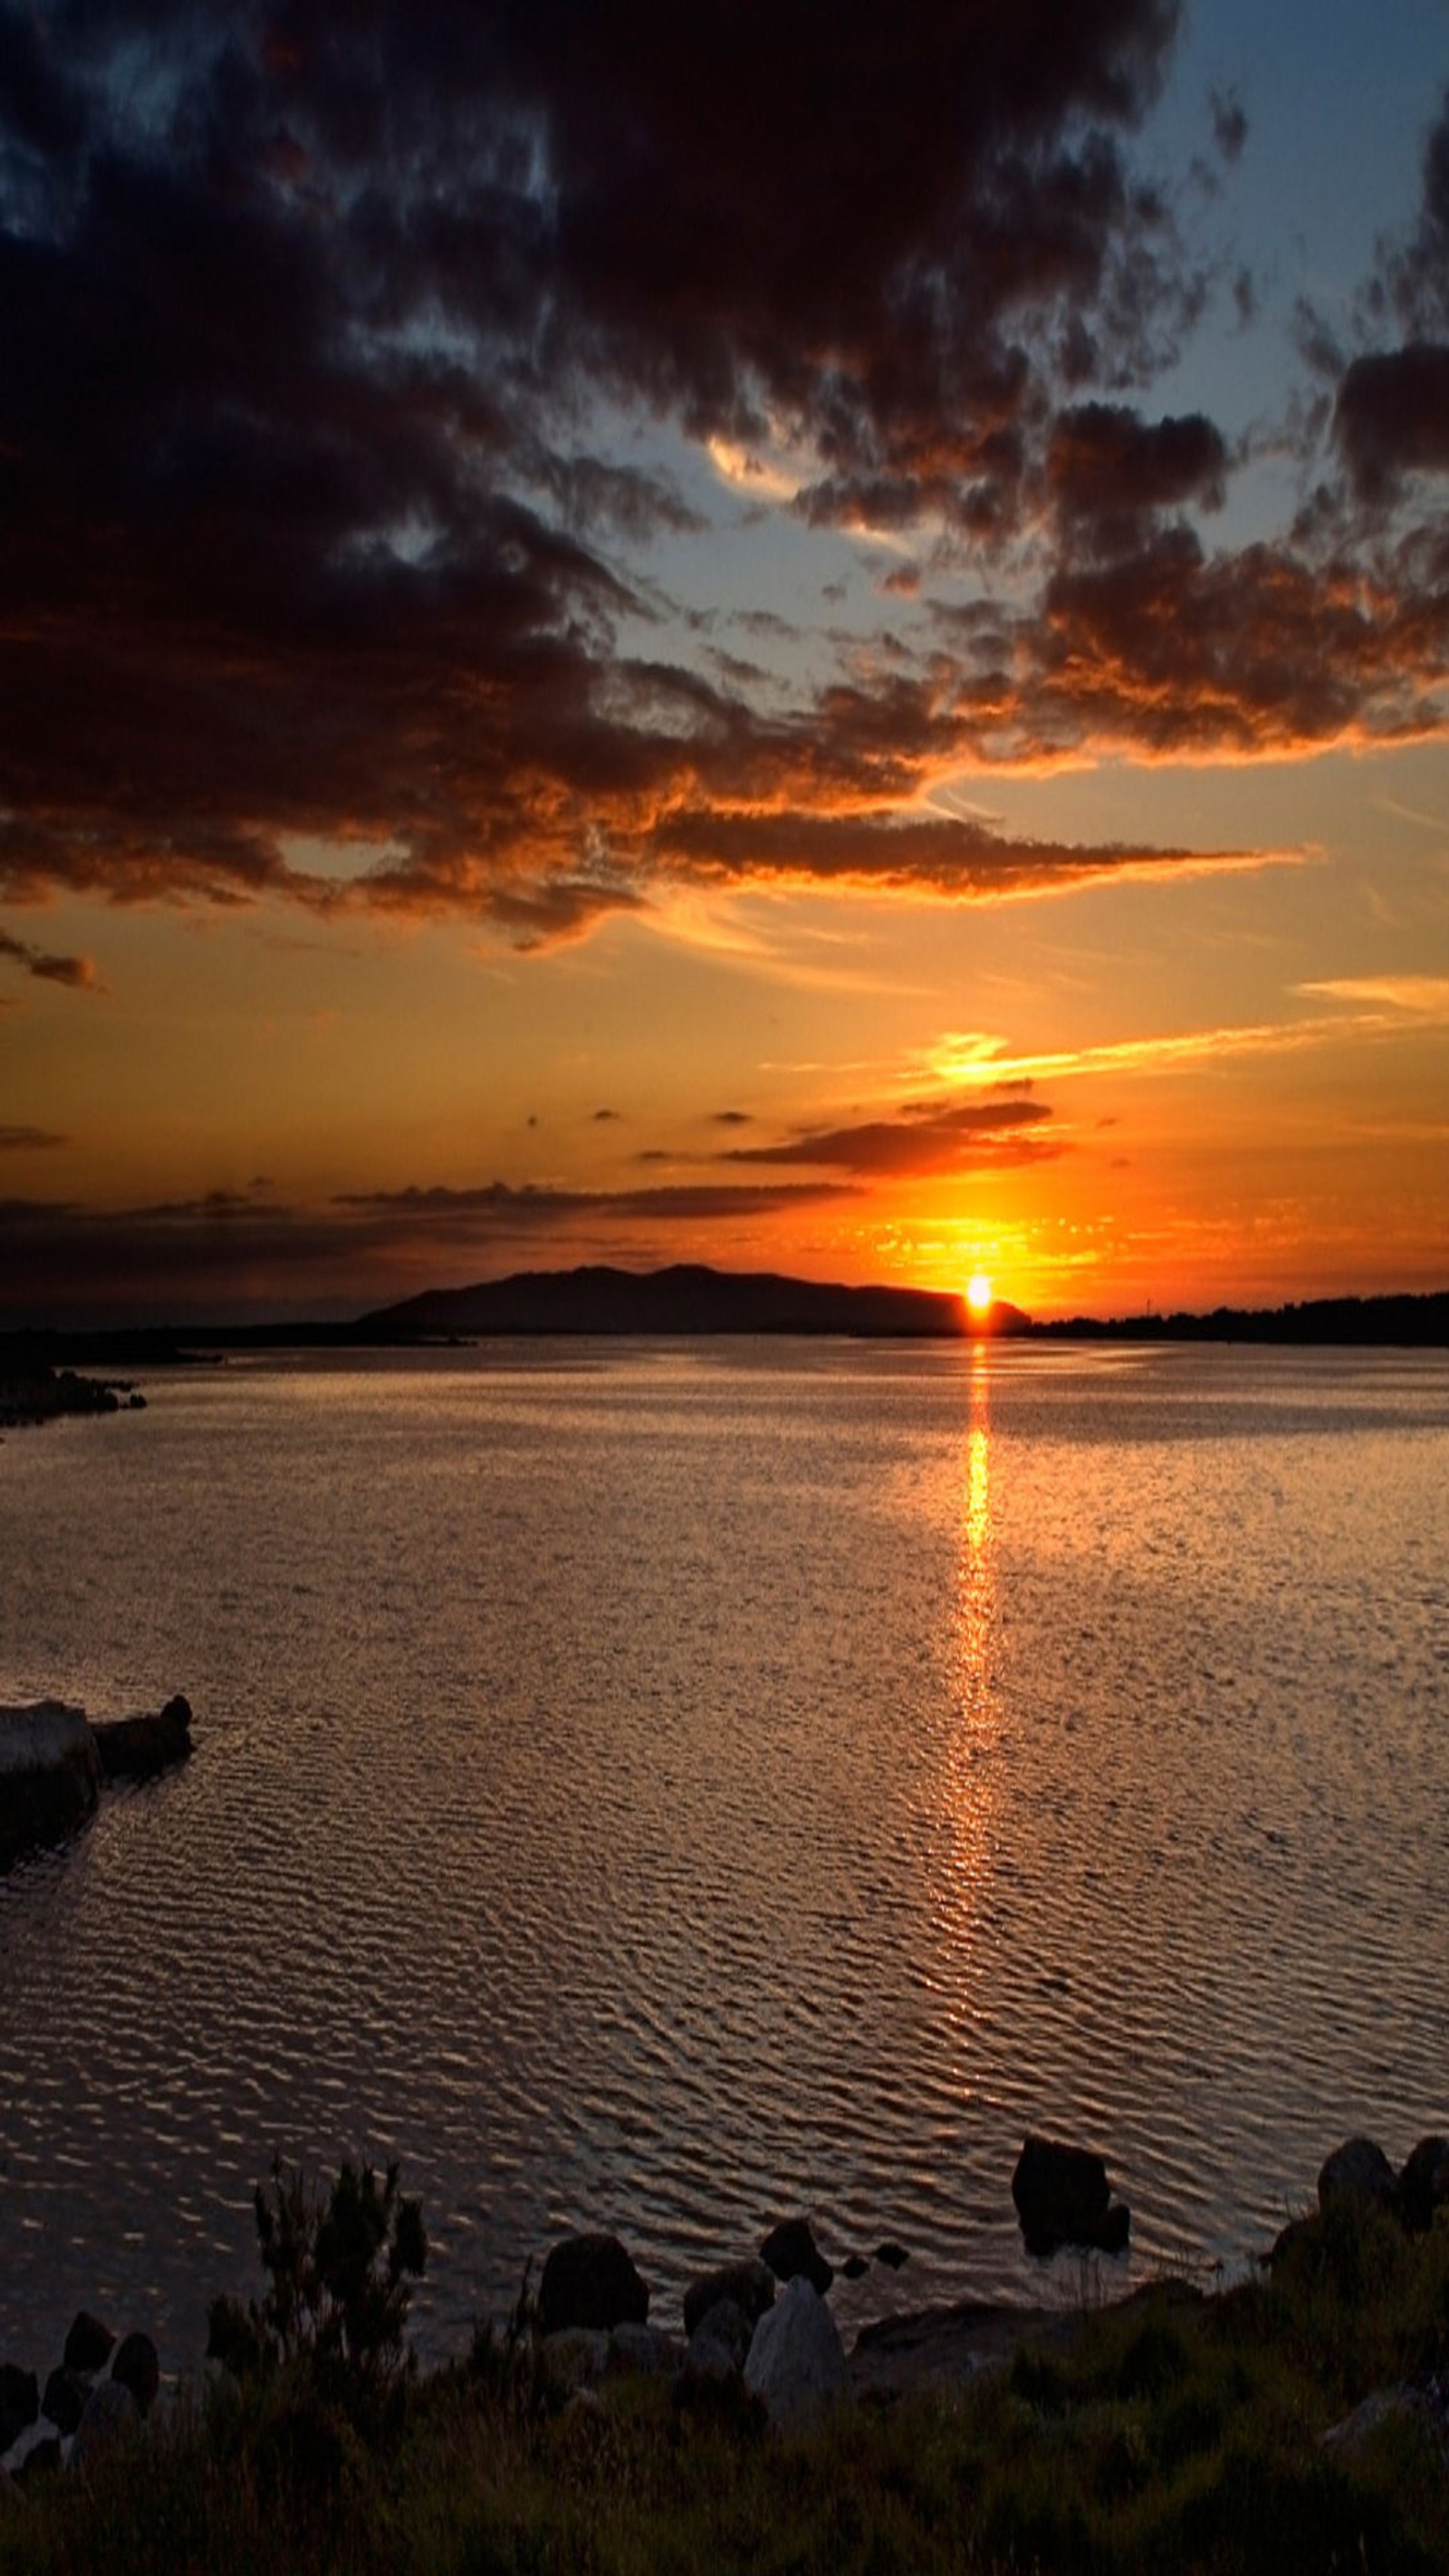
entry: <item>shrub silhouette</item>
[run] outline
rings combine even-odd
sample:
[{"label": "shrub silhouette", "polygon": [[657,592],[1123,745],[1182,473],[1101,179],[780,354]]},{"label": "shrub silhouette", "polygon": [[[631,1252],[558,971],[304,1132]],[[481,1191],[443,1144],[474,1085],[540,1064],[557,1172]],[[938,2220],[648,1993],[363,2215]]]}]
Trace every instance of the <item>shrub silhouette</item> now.
[{"label": "shrub silhouette", "polygon": [[409,2375],[414,2364],[403,2340],[412,2282],[425,2272],[426,2242],[419,2201],[402,2198],[395,2161],[380,2184],[373,2170],[344,2161],[324,2200],[313,2194],[300,2167],[286,2174],[279,2158],[273,2161],[271,2190],[256,2187],[254,2207],[260,2257],[268,2285],[260,2303],[219,2296],[210,2307],[207,2352],[239,2378],[266,2379],[286,2370],[309,2377],[326,2400],[339,2406],[355,2421],[377,2412]]}]

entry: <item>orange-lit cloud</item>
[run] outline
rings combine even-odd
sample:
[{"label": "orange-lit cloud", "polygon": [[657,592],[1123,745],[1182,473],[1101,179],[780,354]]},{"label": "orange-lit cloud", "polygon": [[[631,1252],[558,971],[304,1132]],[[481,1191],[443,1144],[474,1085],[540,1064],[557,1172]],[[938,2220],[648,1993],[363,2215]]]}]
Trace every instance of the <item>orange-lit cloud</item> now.
[{"label": "orange-lit cloud", "polygon": [[911,1104],[896,1114],[829,1128],[807,1128],[780,1142],[730,1149],[722,1159],[741,1165],[805,1165],[878,1177],[933,1174],[975,1166],[1019,1164],[1061,1150],[1040,1132],[1052,1116],[1047,1105],[1021,1097],[958,1105],[936,1101]]}]

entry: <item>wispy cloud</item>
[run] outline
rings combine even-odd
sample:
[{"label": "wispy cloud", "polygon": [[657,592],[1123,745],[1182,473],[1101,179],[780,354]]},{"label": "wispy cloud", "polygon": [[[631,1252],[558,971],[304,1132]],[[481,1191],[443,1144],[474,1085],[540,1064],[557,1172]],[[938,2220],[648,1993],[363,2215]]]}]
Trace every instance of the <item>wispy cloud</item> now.
[{"label": "wispy cloud", "polygon": [[1449,1022],[1449,978],[1412,973],[1370,977],[1331,979],[1306,983],[1297,988],[1305,994],[1375,1008],[1420,1019]]},{"label": "wispy cloud", "polygon": [[29,1125],[0,1125],[0,1151],[46,1151],[64,1146],[70,1140],[61,1133]]},{"label": "wispy cloud", "polygon": [[43,950],[0,928],[0,959],[12,962],[28,975],[42,981],[77,989],[102,990],[94,962],[84,955],[57,954]]}]

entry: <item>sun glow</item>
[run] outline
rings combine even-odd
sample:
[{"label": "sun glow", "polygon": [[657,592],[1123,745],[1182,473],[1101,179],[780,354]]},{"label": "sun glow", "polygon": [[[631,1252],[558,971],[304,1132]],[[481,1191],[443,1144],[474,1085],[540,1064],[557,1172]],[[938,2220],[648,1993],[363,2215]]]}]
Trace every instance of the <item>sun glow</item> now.
[{"label": "sun glow", "polygon": [[989,1277],[980,1271],[972,1275],[967,1284],[966,1301],[972,1318],[981,1319],[987,1315],[993,1301],[992,1283]]}]

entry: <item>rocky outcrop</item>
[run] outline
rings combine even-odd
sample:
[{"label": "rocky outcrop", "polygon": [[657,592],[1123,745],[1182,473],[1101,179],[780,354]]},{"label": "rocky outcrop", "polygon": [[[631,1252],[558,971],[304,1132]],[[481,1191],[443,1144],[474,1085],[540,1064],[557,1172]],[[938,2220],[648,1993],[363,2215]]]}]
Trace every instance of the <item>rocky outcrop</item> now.
[{"label": "rocky outcrop", "polygon": [[178,1693],[158,1712],[92,1723],[83,1709],[55,1700],[0,1708],[0,1869],[27,1851],[55,1844],[82,1827],[95,1810],[102,1786],[115,1781],[146,1781],[190,1754],[192,1713],[188,1701]]},{"label": "rocky outcrop", "polygon": [[97,1805],[102,1774],[93,1735],[83,1710],[53,1699],[27,1705],[0,1707],[0,1867],[28,1849],[57,1842],[83,1824]]},{"label": "rocky outcrop", "polygon": [[190,1755],[192,1710],[185,1697],[177,1693],[159,1712],[94,1723],[92,1731],[105,1781],[146,1781]]},{"label": "rocky outcrop", "polygon": [[1029,2135],[1024,2143],[1012,2180],[1012,2196],[1029,2253],[1046,2257],[1066,2245],[1113,2253],[1124,2250],[1130,2231],[1130,2213],[1124,2204],[1113,2202],[1106,2166],[1100,2155],[1078,2146]]},{"label": "rocky outcrop", "polygon": [[81,2467],[146,2419],[160,2393],[161,2377],[158,2348],[147,2333],[131,2332],[120,2341],[92,2313],[80,2311],[66,2336],[63,2361],[50,2371],[41,2397],[35,2373],[0,2365],[0,2475],[9,2474],[18,2487],[66,2463]]},{"label": "rocky outcrop", "polygon": [[573,2327],[606,2332],[621,2324],[646,2322],[650,2292],[618,2238],[607,2233],[575,2235],[554,2245],[545,2263],[538,2298],[538,2322],[541,2333],[547,2337]]},{"label": "rocky outcrop", "polygon": [[789,2280],[776,2304],[762,2316],[754,2331],[744,2372],[744,2386],[762,2402],[776,2430],[789,2434],[805,2430],[850,2394],[849,2374],[839,2332],[826,2303],[802,2272]]}]

